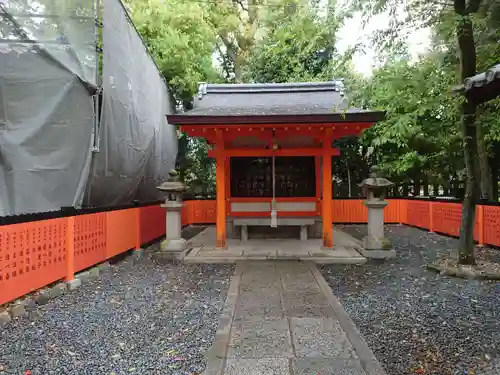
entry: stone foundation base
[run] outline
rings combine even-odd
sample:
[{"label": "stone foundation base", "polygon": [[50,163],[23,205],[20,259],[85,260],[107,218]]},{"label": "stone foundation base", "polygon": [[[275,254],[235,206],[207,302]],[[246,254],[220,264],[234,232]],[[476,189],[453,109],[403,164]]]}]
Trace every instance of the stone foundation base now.
[{"label": "stone foundation base", "polygon": [[310,226],[307,227],[307,232],[308,238],[312,239],[316,238],[322,238],[322,221],[320,220],[316,220],[314,224]]},{"label": "stone foundation base", "polygon": [[157,255],[163,259],[167,259],[183,260],[187,253],[187,240],[180,238],[182,239],[171,240],[173,239],[166,239],[162,241],[160,246],[161,250]]},{"label": "stone foundation base", "polygon": [[160,247],[162,251],[167,252],[179,252],[185,250],[187,246],[187,242],[186,240],[181,238],[182,239],[171,240],[173,239],[166,239],[161,242],[161,246]]},{"label": "stone foundation base", "polygon": [[390,250],[392,249],[392,245],[389,240],[383,237],[379,238],[376,238],[372,236],[365,236],[363,239],[363,248],[366,250]]},{"label": "stone foundation base", "polygon": [[376,250],[358,249],[358,250],[365,258],[370,259],[389,259],[394,258],[396,257],[396,253],[394,249],[386,250]]},{"label": "stone foundation base", "polygon": [[390,241],[385,238],[376,238],[372,236],[366,236],[363,240],[363,248],[359,250],[364,257],[371,259],[387,259],[396,257],[396,253],[391,244]]}]

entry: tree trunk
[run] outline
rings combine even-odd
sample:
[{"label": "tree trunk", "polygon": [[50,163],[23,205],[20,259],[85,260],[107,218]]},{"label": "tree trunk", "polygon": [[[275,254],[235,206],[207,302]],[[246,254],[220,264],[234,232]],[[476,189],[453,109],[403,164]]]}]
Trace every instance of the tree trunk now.
[{"label": "tree trunk", "polygon": [[493,192],[493,196],[492,201],[497,202],[498,202],[498,175],[497,171],[496,166],[492,169],[492,178]]},{"label": "tree trunk", "polygon": [[[476,118],[476,105],[472,101],[468,101],[464,99],[460,107],[461,115],[460,129],[462,137],[465,165],[467,174],[465,195],[462,205],[462,216],[459,240],[458,261],[461,264],[475,264],[474,251],[475,246],[473,234],[475,219],[475,209],[478,192],[476,179],[477,175],[474,161],[477,157],[477,143],[475,122]],[[476,52],[471,14],[475,9],[469,9],[473,6],[478,8],[480,0],[469,1],[463,0],[454,0],[454,9],[457,16],[457,20],[456,33],[458,41],[458,48],[460,63],[460,83],[463,83],[466,78],[476,75]]]},{"label": "tree trunk", "polygon": [[406,183],[404,183],[402,189],[402,193],[404,197],[408,197],[409,193],[408,184]]},{"label": "tree trunk", "polygon": [[[440,195],[439,193],[440,185],[438,184],[433,184],[433,196],[437,196],[436,197]],[[445,195],[447,195],[446,193]]]},{"label": "tree trunk", "polygon": [[461,130],[463,141],[464,156],[467,174],[464,200],[462,204],[462,216],[459,239],[458,260],[460,264],[475,264],[474,251],[475,246],[473,233],[475,220],[475,209],[478,193],[476,177],[477,174],[474,159],[477,154],[476,151],[477,144],[476,139],[476,133],[474,125],[475,115],[475,105],[466,102],[462,104]]},{"label": "tree trunk", "polygon": [[493,192],[493,186],[491,169],[489,163],[489,159],[487,153],[484,137],[483,126],[478,120],[476,123],[476,130],[477,144],[480,173],[481,198],[485,199],[489,201],[493,200],[494,193]]},{"label": "tree trunk", "polygon": [[423,195],[427,197],[429,196],[429,185],[427,180],[424,180],[423,183]]},{"label": "tree trunk", "polygon": [[348,177],[348,196],[351,197],[352,197],[352,193],[351,178],[351,174],[349,168],[349,166],[346,158],[345,161]]},{"label": "tree trunk", "polygon": [[442,187],[443,195],[444,196],[449,196],[450,194],[450,192],[448,183],[444,183]]},{"label": "tree trunk", "polygon": [[414,196],[418,196],[417,197],[421,195],[421,183],[420,179],[414,181],[413,192]]}]

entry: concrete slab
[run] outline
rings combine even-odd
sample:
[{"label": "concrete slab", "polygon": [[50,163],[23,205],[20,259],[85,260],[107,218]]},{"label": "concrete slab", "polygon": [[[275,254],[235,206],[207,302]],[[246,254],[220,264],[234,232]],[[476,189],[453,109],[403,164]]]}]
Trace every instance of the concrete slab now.
[{"label": "concrete slab", "polygon": [[283,318],[272,318],[260,316],[255,317],[247,316],[240,318],[234,318],[228,349],[228,358],[289,358],[293,356],[288,320]]},{"label": "concrete slab", "polygon": [[290,324],[293,344],[296,357],[316,357],[339,358],[355,358],[354,351],[346,335],[343,331],[337,319],[333,318],[290,318]]},{"label": "concrete slab", "polygon": [[308,304],[294,305],[290,304],[285,301],[284,308],[284,315],[291,318],[294,317],[301,318],[305,317],[324,318],[334,318],[335,314],[329,305],[306,305]]},{"label": "concrete slab", "polygon": [[261,358],[257,359],[228,359],[224,375],[289,375],[289,360],[282,358]]},{"label": "concrete slab", "polygon": [[243,243],[238,239],[227,239],[227,249],[217,249],[215,245],[215,227],[209,227],[189,241],[190,246],[194,248],[183,261],[187,263],[235,263],[241,260],[261,261],[272,260],[291,260],[312,261],[319,264],[361,264],[367,262],[365,258],[353,248],[354,244],[350,236],[337,230],[338,238],[334,237],[335,248],[331,249],[322,249],[322,239],[311,239],[305,240],[286,238],[282,239],[270,238],[252,238]]},{"label": "concrete slab", "polygon": [[282,317],[283,313],[281,297],[281,293],[271,288],[267,288],[260,291],[241,292],[239,298],[237,299],[235,311],[235,317],[252,316],[262,315],[269,317]]},{"label": "concrete slab", "polygon": [[214,343],[207,353],[208,362],[204,375],[268,375],[311,375],[315,374],[346,375],[386,375],[384,371],[339,302],[333,295],[330,288],[313,263],[307,262],[279,261],[269,262],[245,261],[237,263],[220,320]]},{"label": "concrete slab", "polygon": [[326,358],[297,358],[297,359],[292,360],[293,375],[314,375],[318,374],[325,375],[366,375],[366,374],[358,360],[350,360]]}]

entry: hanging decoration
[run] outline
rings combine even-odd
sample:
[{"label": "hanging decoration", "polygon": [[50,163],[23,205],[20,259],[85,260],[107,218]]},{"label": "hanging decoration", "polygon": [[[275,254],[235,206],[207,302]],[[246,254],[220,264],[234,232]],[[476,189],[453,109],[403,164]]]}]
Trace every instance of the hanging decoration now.
[{"label": "hanging decoration", "polygon": [[[276,202],[276,183],[275,160],[275,155],[273,152],[272,159],[272,190],[271,213],[271,227],[276,228],[278,225],[277,217]],[[279,146],[276,142],[274,136],[274,130],[273,132],[273,140],[272,147],[273,151],[274,151],[278,150]]]}]

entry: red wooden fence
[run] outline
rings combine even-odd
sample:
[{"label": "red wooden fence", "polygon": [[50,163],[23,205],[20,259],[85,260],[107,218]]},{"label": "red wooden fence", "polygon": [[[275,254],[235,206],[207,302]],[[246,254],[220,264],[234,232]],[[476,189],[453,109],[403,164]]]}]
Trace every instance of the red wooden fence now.
[{"label": "red wooden fence", "polygon": [[[142,207],[24,223],[0,226],[0,305],[47,285],[62,279],[72,279],[74,273],[92,266],[123,252],[149,242],[165,234],[165,211],[158,205]],[[461,205],[457,203],[421,200],[390,199],[385,212],[385,222],[390,223],[400,223],[419,227],[430,231],[449,235],[458,236],[461,217]],[[475,238],[479,243],[500,246],[500,206],[487,206],[478,206],[476,213]],[[361,199],[332,200],[333,223],[367,223],[367,211]],[[202,201],[187,201],[182,211],[182,225],[216,223],[216,202],[209,200]]]}]

